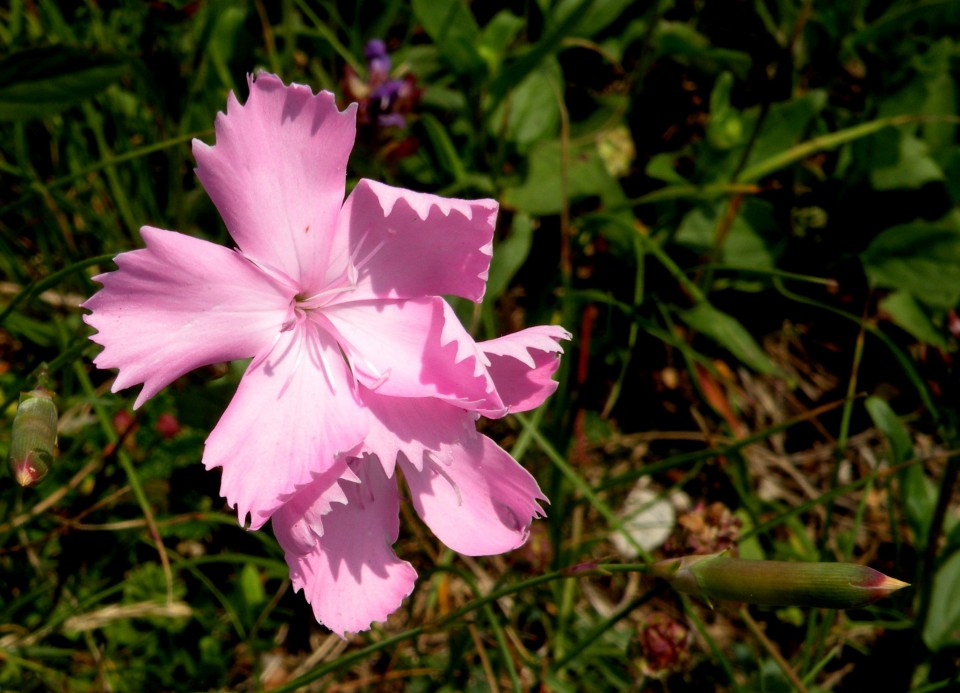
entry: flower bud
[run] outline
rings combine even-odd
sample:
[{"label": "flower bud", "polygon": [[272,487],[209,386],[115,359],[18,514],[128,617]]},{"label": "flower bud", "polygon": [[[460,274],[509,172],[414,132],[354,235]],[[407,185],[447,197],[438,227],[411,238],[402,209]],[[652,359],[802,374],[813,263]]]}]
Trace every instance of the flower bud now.
[{"label": "flower bud", "polygon": [[33,486],[44,478],[52,465],[57,443],[57,410],[49,391],[41,388],[28,392],[22,393],[14,420],[8,459],[9,466],[17,482],[22,486]]},{"label": "flower bud", "polygon": [[690,556],[662,561],[652,565],[651,574],[667,580],[676,591],[700,596],[709,603],[712,599],[729,600],[768,606],[791,606],[848,609],[864,607],[908,585],[866,566],[851,563],[795,562],[736,559],[720,553]]}]

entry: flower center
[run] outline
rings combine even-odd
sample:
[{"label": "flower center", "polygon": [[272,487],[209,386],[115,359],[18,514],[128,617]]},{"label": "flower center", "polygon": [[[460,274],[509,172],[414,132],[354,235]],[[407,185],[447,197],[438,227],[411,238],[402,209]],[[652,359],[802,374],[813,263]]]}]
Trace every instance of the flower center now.
[{"label": "flower center", "polygon": [[308,295],[301,291],[294,298],[295,310],[305,312],[319,309],[327,305],[337,296],[355,290],[358,285],[361,271],[386,244],[386,239],[382,240],[371,249],[365,249],[369,238],[369,229],[363,235],[352,251],[342,274],[319,291]]}]

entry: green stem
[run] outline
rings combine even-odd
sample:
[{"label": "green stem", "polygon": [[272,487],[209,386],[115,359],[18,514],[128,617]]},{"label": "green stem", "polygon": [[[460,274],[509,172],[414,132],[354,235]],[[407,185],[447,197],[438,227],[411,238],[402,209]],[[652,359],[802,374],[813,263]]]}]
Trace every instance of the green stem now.
[{"label": "green stem", "polygon": [[[856,340],[852,366],[841,417],[840,428],[834,451],[834,464],[831,474],[830,488],[836,487],[839,476],[839,472],[849,438],[849,431],[856,394],[859,370],[864,350],[866,316],[861,319]],[[834,505],[832,496],[825,507],[825,516],[819,540],[821,556],[825,558],[824,553],[829,534]]]},{"label": "green stem", "polygon": [[600,576],[612,572],[647,572],[647,566],[640,564],[594,564],[581,570],[567,569],[549,572],[493,591],[431,622],[408,630],[339,657],[332,661],[319,666],[275,689],[273,693],[291,693],[327,674],[349,666],[358,661],[362,661],[379,652],[392,649],[396,645],[425,633],[437,631],[473,612],[504,597],[516,594],[540,585],[559,580],[575,579]]},{"label": "green stem", "polygon": [[65,277],[87,267],[105,262],[113,259],[116,253],[109,253],[88,258],[57,271],[40,280],[31,283],[14,296],[0,314],[0,325],[2,325],[9,315],[21,302],[46,290],[56,285]]},{"label": "green stem", "polygon": [[[154,515],[137,473],[129,456],[123,448],[117,447],[116,457],[127,477],[128,482],[144,516],[149,533],[157,549],[166,581],[167,597],[168,603],[172,603],[174,599],[172,573],[168,556],[157,526]],[[106,411],[100,402],[85,367],[80,362],[74,362],[74,372],[89,400],[105,436],[111,443],[116,444],[119,438]]]},{"label": "green stem", "polygon": [[[118,212],[126,228],[126,232],[130,235],[139,227],[136,217],[133,213],[130,201],[127,194],[122,185],[116,168],[111,162],[104,166],[108,185]],[[103,128],[102,117],[89,103],[85,103],[82,107],[90,129],[94,137],[100,157],[104,160],[113,160],[115,156],[107,141]]]},{"label": "green stem", "polygon": [[541,433],[532,427],[527,418],[519,414],[515,414],[516,419],[530,432],[534,440],[551,461],[575,488],[604,518],[612,528],[619,532],[646,562],[653,560],[648,551],[642,547],[633,534],[624,527],[623,523],[608,506],[580,476],[565,459]]}]

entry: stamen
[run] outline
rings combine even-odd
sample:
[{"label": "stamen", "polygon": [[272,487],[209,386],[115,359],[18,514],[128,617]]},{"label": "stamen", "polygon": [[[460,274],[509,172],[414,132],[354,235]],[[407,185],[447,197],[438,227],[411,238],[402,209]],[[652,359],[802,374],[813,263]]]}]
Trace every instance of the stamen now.
[{"label": "stamen", "polygon": [[359,261],[357,259],[361,249],[365,245],[370,233],[372,226],[368,226],[351,253],[348,269],[348,280],[352,286],[356,286],[359,280],[359,273],[386,244],[387,239],[383,239]]},{"label": "stamen", "polygon": [[336,387],[332,378],[330,368],[325,355],[319,332],[320,328],[311,321],[308,326],[313,329],[314,333],[309,335],[308,342],[309,346],[312,350],[313,361],[319,368],[322,372],[332,394],[336,396]]},{"label": "stamen", "polygon": [[353,262],[353,258],[351,258],[352,264],[354,264],[357,270],[361,269],[383,248],[386,243],[386,239],[382,239],[360,262]]},{"label": "stamen", "polygon": [[337,394],[334,382],[330,375],[330,367],[325,356],[324,351],[320,345],[317,345],[316,347],[321,369],[333,396]]},{"label": "stamen", "polygon": [[[285,381],[278,394],[278,398],[286,392],[294,377],[299,371],[299,367],[302,360],[303,351],[302,344],[302,335],[294,335],[293,340],[296,344],[296,348],[297,350],[293,367],[289,372]],[[302,327],[298,320],[297,328]]]},{"label": "stamen", "polygon": [[261,354],[255,357],[248,368],[250,370],[258,368],[266,359],[275,347],[285,330],[281,330],[281,332],[275,335],[269,348],[263,350]]},{"label": "stamen", "polygon": [[453,480],[450,476],[440,465],[434,458],[430,451],[424,451],[423,456],[425,462],[430,464],[432,469],[446,480],[451,486],[456,493],[458,506],[462,506],[463,504],[462,496],[458,485]]},{"label": "stamen", "polygon": [[336,286],[328,287],[315,294],[305,298],[297,300],[297,306],[305,310],[310,310],[322,307],[327,304],[332,297],[339,294],[351,291],[355,288],[355,285],[345,285],[341,286]]},{"label": "stamen", "polygon": [[299,284],[283,271],[254,259],[245,254],[241,249],[235,248],[235,252],[259,269],[268,276],[295,293],[299,290]]},{"label": "stamen", "polygon": [[359,385],[358,374],[362,374],[367,377],[374,378],[373,382],[364,386],[368,389],[375,390],[390,377],[391,371],[381,372],[377,367],[360,354],[354,352],[346,341],[334,331],[331,330],[351,371],[353,377],[355,394],[358,394],[357,388]]}]

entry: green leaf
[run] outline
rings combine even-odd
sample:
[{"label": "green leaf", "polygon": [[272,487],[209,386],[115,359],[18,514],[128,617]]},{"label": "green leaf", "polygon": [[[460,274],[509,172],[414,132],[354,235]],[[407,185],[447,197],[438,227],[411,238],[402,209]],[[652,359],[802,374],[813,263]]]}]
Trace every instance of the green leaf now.
[{"label": "green leaf", "polygon": [[733,75],[726,70],[718,78],[711,93],[710,102],[710,113],[706,132],[709,143],[714,147],[721,150],[729,149],[741,143],[745,134],[742,117],[739,111],[731,106],[730,96],[733,85]]},{"label": "green leaf", "polygon": [[930,478],[925,475],[921,466],[915,464],[904,469],[898,476],[901,488],[902,501],[907,521],[914,536],[914,543],[920,551],[926,544],[931,522],[935,509],[938,493],[937,486]]},{"label": "green leaf", "polygon": [[576,24],[570,29],[570,34],[588,38],[599,32],[613,22],[629,7],[633,4],[634,0],[594,0],[585,7],[582,6],[581,0],[560,0],[551,11],[551,15],[555,21],[563,21],[575,13],[578,18]]},{"label": "green leaf", "polygon": [[489,85],[489,109],[495,108],[508,93],[520,83],[548,57],[558,50],[563,39],[567,37],[579,19],[580,12],[590,4],[591,0],[578,0],[575,7],[569,15],[552,24],[540,39],[520,56],[505,67]]},{"label": "green leaf", "polygon": [[526,21],[507,10],[502,10],[489,21],[483,29],[479,48],[479,52],[486,61],[492,74],[497,72],[506,56],[507,50],[512,43],[526,25]]},{"label": "green leaf", "polygon": [[[563,164],[560,141],[552,140],[539,143],[532,148],[529,158],[529,168],[524,183],[505,189],[502,199],[504,205],[535,216],[542,216],[559,213],[563,205]],[[571,147],[568,157],[567,193],[571,201],[588,196],[598,196],[605,199],[615,196],[622,200],[622,191],[617,182],[610,177],[593,144],[578,148]]]},{"label": "green leaf", "polygon": [[[812,90],[790,100],[772,104],[752,147],[744,170],[738,179],[744,181],[753,179],[746,174],[752,168],[783,155],[794,148],[809,129],[814,118],[827,104],[827,93],[821,90]],[[750,113],[750,118],[744,117],[743,130],[749,132],[753,127],[759,114],[759,109],[753,109]],[[735,150],[739,155],[741,148]]]},{"label": "green leaf", "polygon": [[227,89],[236,91],[237,86],[232,76],[230,68],[230,61],[236,55],[238,46],[243,39],[245,22],[249,12],[249,8],[238,7],[225,7],[216,13],[205,56],[210,62],[223,87]]},{"label": "green leaf", "polygon": [[730,315],[717,309],[704,300],[693,307],[680,313],[680,317],[687,325],[709,337],[726,349],[738,359],[760,374],[774,374],[777,370],[770,358],[760,347],[740,322]]},{"label": "green leaf", "polygon": [[[737,182],[747,182],[756,181],[768,175],[822,151],[828,151],[877,133],[888,127],[913,122],[917,119],[911,116],[896,116],[888,118],[881,118],[844,129],[818,136],[796,144],[784,150],[773,153],[766,157],[752,156],[751,161],[758,160],[745,168],[737,177]],[[776,104],[771,110],[777,108]]]},{"label": "green leaf", "polygon": [[486,293],[486,297],[494,300],[505,291],[510,281],[526,260],[532,246],[534,228],[532,220],[528,215],[520,213],[513,216],[509,235],[502,241],[496,245],[490,267]]},{"label": "green leaf", "polygon": [[908,461],[913,458],[913,446],[908,432],[887,401],[877,396],[870,396],[865,403],[865,407],[874,424],[887,439],[891,448],[894,464],[900,464]]},{"label": "green leaf", "polygon": [[[915,464],[902,469],[898,474],[901,494],[907,521],[914,535],[914,540],[917,546],[923,546],[925,542],[936,503],[937,489],[931,480],[925,475],[921,466]],[[909,433],[887,402],[880,397],[872,396],[865,401],[865,407],[874,424],[888,440],[891,448],[893,464],[901,464],[914,458],[914,452]]]},{"label": "green leaf", "polygon": [[244,604],[248,611],[252,611],[266,600],[266,594],[261,579],[260,573],[256,566],[249,564],[245,564],[241,570],[239,580],[240,589]]},{"label": "green leaf", "polygon": [[462,0],[413,0],[412,5],[413,13],[425,31],[435,43],[450,67],[460,74],[467,74],[482,71],[486,64],[479,50],[481,36],[479,28],[471,11]]},{"label": "green leaf", "polygon": [[915,299],[912,294],[906,291],[895,291],[881,300],[879,304],[880,308],[889,315],[893,323],[900,327],[921,342],[943,349],[948,347],[946,340],[922,307]]},{"label": "green leaf", "polygon": [[945,648],[960,645],[960,551],[956,551],[939,569],[934,577],[929,617],[924,628],[923,637],[924,641],[931,650],[938,651]]},{"label": "green leaf", "polygon": [[947,155],[955,146],[957,127],[955,116],[957,115],[957,88],[956,81],[951,71],[951,62],[957,49],[951,38],[944,37],[924,54],[916,57],[915,61],[923,78],[926,96],[920,113],[927,116],[941,116],[921,124],[921,132],[935,159],[942,161],[941,157]]},{"label": "green leaf", "polygon": [[525,153],[538,141],[556,137],[559,133],[561,117],[558,95],[563,83],[563,76],[558,62],[552,57],[548,57],[538,69],[530,73],[500,104],[488,120],[495,135],[514,143],[520,153]]},{"label": "green leaf", "polygon": [[0,121],[14,121],[49,117],[80,103],[99,92],[120,78],[126,70],[125,62],[114,56],[66,46],[49,46],[16,52],[0,59]]},{"label": "green leaf", "polygon": [[676,153],[665,152],[653,155],[649,160],[646,167],[645,172],[647,176],[664,182],[669,184],[684,185],[689,185],[690,182],[679,173],[676,168],[676,163],[677,157]]},{"label": "green leaf", "polygon": [[861,260],[871,284],[910,292],[917,299],[933,307],[949,309],[960,303],[960,231],[950,228],[944,228],[921,222],[917,222],[889,228],[875,238],[861,255]]},{"label": "green leaf", "polygon": [[659,54],[669,56],[684,62],[692,62],[711,72],[728,69],[735,73],[738,77],[745,77],[751,65],[751,56],[745,52],[712,46],[708,38],[686,23],[662,20],[657,24],[655,34],[656,48]]},{"label": "green leaf", "polygon": [[872,186],[878,190],[885,190],[907,188],[918,188],[927,183],[944,180],[944,173],[931,156],[928,145],[917,137],[904,132],[898,132],[899,140],[896,147],[897,158],[887,166],[873,168],[870,175]]},{"label": "green leaf", "polygon": [[426,133],[427,137],[437,158],[436,164],[438,168],[458,182],[465,178],[465,167],[454,144],[449,135],[448,129],[441,124],[432,114],[424,113],[421,117],[420,122]]},{"label": "green leaf", "polygon": [[[747,200],[741,205],[729,227],[717,260],[723,263],[737,266],[768,269],[774,266],[774,258],[770,245],[754,224],[764,228],[775,227],[769,204],[758,200]],[[713,248],[716,241],[716,228],[728,209],[729,201],[719,201],[711,208],[697,207],[685,215],[680,224],[676,237],[676,242],[701,252],[706,252]]]}]

